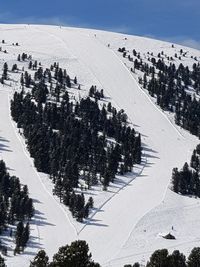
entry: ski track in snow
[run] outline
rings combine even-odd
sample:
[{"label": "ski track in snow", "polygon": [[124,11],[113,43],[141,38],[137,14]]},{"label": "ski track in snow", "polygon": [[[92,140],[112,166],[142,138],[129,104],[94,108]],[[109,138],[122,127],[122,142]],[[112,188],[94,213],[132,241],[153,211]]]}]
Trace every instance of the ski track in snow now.
[{"label": "ski track in snow", "polygon": [[[183,163],[189,159],[192,150],[198,142],[197,138],[177,127],[163,111],[153,102],[151,98],[138,84],[135,78],[116,52],[116,48],[109,48],[104,44],[107,40],[111,43],[119,39],[119,47],[123,44],[122,39],[124,35],[80,29],[39,26],[35,26],[1,26],[0,31],[10,38],[7,32],[9,30],[22,45],[21,51],[23,52],[23,42],[28,53],[41,55],[41,61],[53,58],[51,64],[55,58],[60,59],[70,57],[86,67],[84,71],[77,67],[76,71],[78,76],[87,74],[93,85],[95,80],[103,89],[116,108],[124,109],[135,128],[141,133],[144,150],[143,165],[138,176],[132,178],[127,185],[124,185],[99,206],[86,224],[81,227],[72,219],[70,215],[50,192],[43,180],[43,175],[37,172],[26,148],[23,138],[19,135],[15,124],[10,117],[9,102],[11,90],[0,86],[0,108],[1,114],[5,114],[4,118],[0,120],[0,136],[7,139],[12,152],[0,149],[1,156],[11,170],[10,173],[19,177],[22,182],[28,185],[31,197],[36,200],[34,204],[37,212],[31,225],[36,228],[39,244],[37,249],[45,248],[50,257],[55,253],[59,246],[64,245],[78,238],[86,240],[89,244],[94,260],[98,261],[104,266],[122,266],[129,261],[147,259],[152,251],[156,244],[163,246],[162,239],[155,239],[155,231],[161,231],[164,226],[160,224],[151,232],[149,225],[149,218],[156,223],[163,215],[163,210],[168,212],[177,208],[171,204],[171,199],[181,207],[189,207],[189,212],[196,207],[195,200],[190,200],[171,194],[168,189],[173,166],[182,167]],[[12,265],[26,267],[32,255],[21,255],[7,260]],[[144,244],[140,252],[136,252],[137,242],[143,229],[148,229],[149,239],[143,233]],[[199,240],[190,241],[186,239],[177,240],[176,246],[183,246],[184,250],[188,250],[189,243],[197,242]],[[149,45],[156,44],[161,49],[160,42],[149,39]],[[141,44],[143,39],[138,37],[127,37],[133,40],[134,47],[136,38]],[[172,244],[163,241],[166,247],[173,248]],[[66,67],[70,66],[70,62],[66,60]],[[98,38],[93,37],[97,32]],[[151,216],[156,212],[157,216]],[[183,212],[180,216],[185,216]],[[184,224],[188,224],[186,219]],[[47,54],[48,42],[49,49]]]},{"label": "ski track in snow", "polygon": [[[132,182],[137,176],[141,175],[141,174],[147,163],[147,159],[145,153],[143,153],[142,156],[142,160],[143,164],[141,164],[141,170],[135,175],[133,177],[129,182],[125,184],[114,193],[105,201],[98,207],[97,207],[95,212],[93,212],[91,216],[90,215],[89,219],[78,232],[76,228],[75,228],[77,236],[79,236],[82,231],[87,227],[90,222],[90,221],[104,206],[114,197],[122,190]],[[49,35],[61,42],[64,46],[64,48],[69,52],[70,50],[70,53],[75,59],[76,57],[66,44],[63,39],[58,37],[54,34],[50,34],[49,32]],[[95,76],[95,77],[98,81],[100,85],[104,88],[101,83],[101,82],[91,69],[88,70]],[[121,109],[120,105],[114,101],[112,101],[117,108],[120,109]],[[104,91],[106,92],[106,96],[111,97],[108,93],[105,87]],[[43,34],[48,33],[37,29],[37,31],[42,33]],[[133,126],[134,124],[132,120],[131,120],[130,120]],[[40,177],[41,182],[42,184],[42,181]],[[48,193],[52,194],[48,191]],[[28,153],[27,156],[29,157]],[[45,187],[44,183],[43,186]],[[74,224],[73,226],[75,227]],[[79,60],[80,62],[80,59]],[[46,188],[45,189],[46,191]]]},{"label": "ski track in snow", "polygon": [[[79,50],[78,53],[77,57],[82,59],[85,64],[92,72],[94,76],[99,77],[98,74],[98,69],[95,74],[95,68],[91,68],[93,67],[94,58],[90,61],[88,53],[85,59],[83,50],[81,49],[80,48],[81,52]],[[160,112],[161,115],[165,118],[172,128],[176,131],[178,135],[184,139],[185,139],[183,136],[177,129],[160,109],[156,107],[156,106],[146,94],[137,84],[134,80],[134,82],[137,88],[139,88],[145,96],[146,97],[150,100],[150,104],[153,105],[156,110]],[[88,36],[86,36],[86,41],[84,35],[83,39],[82,38],[80,42],[81,44],[85,41],[85,45],[86,47],[86,43],[89,47],[89,52],[90,50],[90,43],[93,42],[93,39],[88,40]],[[165,196],[169,183],[169,178],[167,182],[167,184],[166,182],[164,193],[161,198],[159,202],[155,204],[160,204],[163,200]],[[122,62],[120,62],[120,63],[122,67],[128,74],[131,79],[134,79]],[[106,85],[106,82],[103,83],[102,81],[104,78],[103,76],[100,80],[102,85],[106,92],[109,90]],[[70,38],[66,41],[67,43],[67,47],[71,46],[70,45],[70,41],[74,39],[71,35]],[[154,205],[153,207],[145,212],[142,216],[143,216],[155,207]],[[114,103],[118,103],[118,102],[112,94],[113,98]],[[128,240],[133,230],[128,234],[127,240]],[[72,46],[76,50],[76,46],[74,42]],[[128,113],[129,110],[125,108],[125,109],[131,119],[129,112]],[[118,250],[117,254],[121,251],[121,247],[116,250]],[[114,78],[111,73],[110,77],[110,79]],[[107,47],[104,49],[108,51]],[[109,58],[108,54],[105,55]],[[89,61],[87,65],[86,61]],[[120,73],[123,73],[122,69]],[[119,86],[117,90],[120,90]],[[118,58],[117,56],[117,60],[120,61]],[[114,85],[117,87],[117,84]],[[111,56],[110,59],[112,61]],[[102,71],[103,67],[102,69],[99,71]],[[100,50],[103,50],[103,46],[102,49]],[[124,106],[120,106],[123,107],[124,109]],[[98,49],[95,50],[98,51]],[[111,95],[110,92],[109,95]],[[92,47],[93,43],[91,46]],[[114,257],[115,259],[115,254]]]},{"label": "ski track in snow", "polygon": [[[170,124],[180,136],[184,138],[184,137],[177,128],[169,119],[167,115],[154,103],[150,97],[137,83],[135,79],[131,73],[127,68],[125,65],[116,54],[114,51],[109,48],[106,48],[114,55],[121,65],[128,73],[131,79],[133,79],[135,83],[136,83],[139,90],[141,90],[141,91],[150,102],[161,114]],[[90,218],[93,218],[96,214],[98,212],[117,194],[127,185],[125,185],[121,188],[114,194],[102,204]],[[126,244],[129,239],[135,228],[135,225],[134,225],[127,237],[118,252],[112,259],[115,259],[119,252],[120,250],[124,248]],[[52,34],[50,35],[62,42],[69,52],[69,48],[66,44],[62,38],[58,38],[55,34]],[[166,189],[163,195],[163,197],[160,203],[159,204],[164,200],[169,184],[167,184]],[[92,70],[90,67],[89,69],[92,73],[97,79],[101,85],[102,85],[101,82]],[[111,101],[119,108],[117,109],[121,109],[120,104],[115,101]],[[81,229],[78,233],[79,234],[83,231],[88,224],[87,222]],[[108,94],[108,92],[104,86],[101,87],[104,88],[105,91],[107,96],[111,97],[112,96]],[[143,217],[152,210],[155,208],[153,206],[153,208],[147,211],[143,216]],[[146,164],[145,164],[141,171],[140,175],[145,167]],[[134,124],[132,120],[130,118],[132,125]],[[135,178],[134,178],[129,182],[131,183]],[[147,159],[145,155],[145,159],[147,163]],[[74,57],[74,54],[70,52]],[[101,41],[100,44],[102,45]],[[103,46],[107,47],[104,45],[103,45]],[[110,260],[109,263],[110,265]]]}]

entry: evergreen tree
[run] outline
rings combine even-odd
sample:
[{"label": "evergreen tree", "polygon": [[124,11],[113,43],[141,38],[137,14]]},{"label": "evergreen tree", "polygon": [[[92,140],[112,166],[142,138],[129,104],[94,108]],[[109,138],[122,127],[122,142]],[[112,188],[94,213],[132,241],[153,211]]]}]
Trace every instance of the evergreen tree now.
[{"label": "evergreen tree", "polygon": [[22,245],[22,235],[24,230],[24,226],[22,221],[20,221],[17,225],[16,234],[15,232],[16,247],[16,252],[19,253],[20,253],[20,249]]},{"label": "evergreen tree", "polygon": [[200,248],[198,247],[194,247],[196,248],[193,248],[188,258],[187,265],[189,267],[195,267],[200,266]]},{"label": "evergreen tree", "polygon": [[8,65],[5,61],[3,68],[3,76],[2,74],[3,79],[7,80],[8,78]]},{"label": "evergreen tree", "polygon": [[181,253],[177,250],[174,250],[172,254],[168,256],[169,263],[169,267],[186,267],[186,257]]},{"label": "evergreen tree", "polygon": [[40,250],[35,257],[33,261],[32,260],[29,267],[45,267],[49,266],[49,258],[44,250]]},{"label": "evergreen tree", "polygon": [[169,264],[168,253],[167,249],[162,249],[160,250],[156,250],[152,255],[150,258],[150,261],[148,262],[146,267],[169,267]]},{"label": "evergreen tree", "polygon": [[68,245],[61,247],[58,252],[53,257],[53,261],[51,265],[49,266],[55,267],[53,266],[66,267],[87,267],[85,266],[91,267],[96,266],[96,267],[100,266],[99,264],[95,264],[91,259],[91,253],[89,253],[89,248],[86,242],[81,240],[77,241],[72,242],[70,246]]}]

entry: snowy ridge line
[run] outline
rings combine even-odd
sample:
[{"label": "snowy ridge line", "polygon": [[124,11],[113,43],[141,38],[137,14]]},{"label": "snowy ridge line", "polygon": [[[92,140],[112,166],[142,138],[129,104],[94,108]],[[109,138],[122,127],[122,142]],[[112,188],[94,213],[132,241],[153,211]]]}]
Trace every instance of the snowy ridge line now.
[{"label": "snowy ridge line", "polygon": [[[9,114],[10,121],[18,140],[19,140],[24,152],[24,153],[30,162],[31,164],[31,169],[32,167],[34,171],[39,179],[40,182],[42,186],[48,195],[54,200],[57,205],[62,211],[72,227],[73,227],[74,231],[76,236],[78,236],[78,232],[75,226],[71,220],[70,219],[67,213],[64,208],[63,208],[61,203],[58,202],[49,190],[48,190],[43,182],[41,177],[35,168],[32,161],[30,156],[27,150],[25,145],[22,140],[18,134],[16,130],[17,130],[16,125],[15,125],[13,120],[12,119],[10,111]],[[8,94],[8,102],[10,108],[11,94]],[[24,138],[23,140],[25,140]]]},{"label": "snowy ridge line", "polygon": [[120,61],[123,66],[128,72],[131,78],[133,79],[137,86],[147,98],[151,103],[165,118],[176,131],[179,135],[180,136],[184,138],[185,140],[185,138],[175,125],[174,125],[166,114],[155,104],[147,93],[141,88],[133,75],[123,62],[117,55],[115,51],[111,50],[112,53],[117,57],[118,61]]},{"label": "snowy ridge line", "polygon": [[[56,39],[62,43],[65,49],[72,55],[74,60],[80,61],[80,59],[75,56],[71,50],[70,48],[69,50],[69,48],[64,40],[56,35],[52,33],[50,33],[46,30],[47,31],[41,30],[40,30],[37,28],[33,30],[36,32],[40,32],[44,34],[44,33],[47,34],[55,39]],[[32,31],[32,28],[31,29]]]},{"label": "snowy ridge line", "polygon": [[[143,162],[145,163],[143,163],[141,168],[139,172],[135,174],[133,178],[128,182],[126,183],[114,193],[113,194],[113,195],[108,198],[105,202],[100,205],[97,209],[89,218],[90,219],[92,219],[106,204],[113,198],[122,190],[128,185],[132,183],[133,179],[134,180],[141,175],[143,171],[147,164],[147,158],[145,154],[146,153],[143,153],[142,158],[144,159]],[[83,227],[82,227],[78,233],[79,234],[83,231],[86,226],[90,224],[89,219]]]}]

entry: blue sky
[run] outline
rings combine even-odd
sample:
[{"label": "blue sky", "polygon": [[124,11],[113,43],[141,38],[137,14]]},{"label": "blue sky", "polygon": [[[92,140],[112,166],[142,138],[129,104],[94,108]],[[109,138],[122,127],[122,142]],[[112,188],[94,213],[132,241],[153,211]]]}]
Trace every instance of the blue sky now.
[{"label": "blue sky", "polygon": [[0,0],[0,23],[27,23],[50,24],[60,24],[70,26],[76,26],[110,30],[132,34],[149,36],[154,38],[163,39],[186,44],[200,49],[200,0],[53,0]]}]

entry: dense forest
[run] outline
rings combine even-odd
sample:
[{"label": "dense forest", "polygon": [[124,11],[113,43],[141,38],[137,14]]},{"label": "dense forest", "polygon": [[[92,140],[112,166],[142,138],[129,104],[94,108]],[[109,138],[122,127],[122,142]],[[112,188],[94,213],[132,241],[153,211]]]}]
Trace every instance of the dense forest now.
[{"label": "dense forest", "polygon": [[[154,56],[153,53],[148,53],[147,63],[143,60],[139,52],[133,49],[132,54],[123,47],[118,49],[118,51],[122,53],[129,61],[133,62],[133,66],[130,71],[134,72],[137,70],[143,73],[143,77],[139,77],[139,82],[144,89],[147,89],[151,96],[156,98],[157,104],[164,110],[170,111],[175,113],[175,122],[182,127],[200,138],[200,103],[199,99],[200,89],[200,64],[195,57],[192,69],[180,63],[178,67],[175,65],[174,60],[178,58],[180,60],[186,56],[187,52],[183,51],[182,49],[172,57],[165,55],[163,51]],[[168,60],[169,64],[164,61]]]},{"label": "dense forest", "polygon": [[157,250],[151,255],[150,259],[145,266],[138,263],[136,263],[132,265],[130,264],[124,265],[124,267],[199,267],[200,265],[200,247],[197,247],[193,248],[187,260],[185,256],[185,255],[178,250],[172,251],[174,252],[170,255],[167,249],[163,249]]},{"label": "dense forest", "polygon": [[[66,70],[59,67],[58,63],[52,64],[49,69],[43,70],[40,63],[29,61],[28,68],[35,73],[31,76],[27,71],[22,72],[20,81],[22,88],[21,93],[15,92],[13,100],[11,102],[11,114],[13,118],[17,123],[17,127],[23,130],[23,134],[26,139],[28,149],[38,171],[48,173],[54,184],[54,192],[64,204],[68,206],[74,217],[81,222],[83,219],[88,217],[89,211],[93,206],[93,199],[91,198],[86,202],[83,194],[75,193],[75,188],[90,188],[94,185],[101,183],[103,190],[106,190],[110,182],[114,182],[116,174],[124,174],[131,171],[134,164],[139,164],[141,161],[141,137],[129,124],[124,110],[117,111],[109,102],[104,101],[104,93],[102,88],[100,91],[95,86],[91,86],[88,97],[80,97],[77,101],[69,89],[80,90],[80,84],[78,84],[77,77],[71,79]],[[4,64],[4,76],[6,77],[8,66]],[[22,60],[26,56],[18,56],[18,60]]]},{"label": "dense forest", "polygon": [[[10,237],[14,238],[16,246],[13,254],[19,253],[24,250],[28,241],[29,237],[29,221],[34,213],[33,202],[29,195],[27,186],[25,185],[22,186],[20,183],[19,178],[10,175],[7,170],[5,163],[1,159],[0,164],[0,236],[5,231],[9,232]],[[7,255],[7,248],[0,238],[0,250],[3,255]],[[16,229],[13,233],[13,226],[16,225]]]}]

